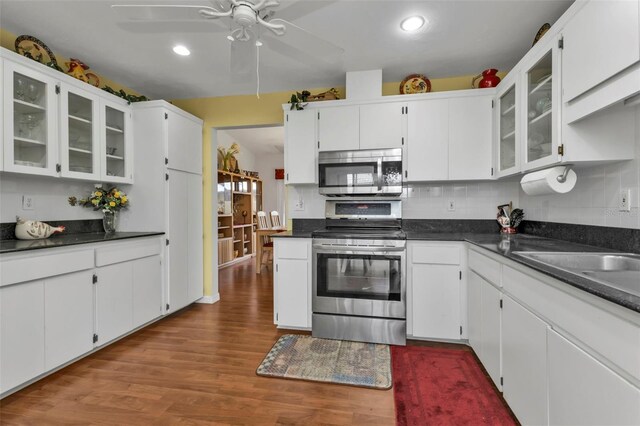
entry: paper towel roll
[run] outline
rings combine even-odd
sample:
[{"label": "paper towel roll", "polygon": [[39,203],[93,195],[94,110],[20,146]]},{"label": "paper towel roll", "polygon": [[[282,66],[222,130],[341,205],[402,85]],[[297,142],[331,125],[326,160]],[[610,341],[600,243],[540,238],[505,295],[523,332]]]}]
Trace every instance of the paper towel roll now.
[{"label": "paper towel roll", "polygon": [[565,165],[551,168],[530,173],[524,176],[521,180],[521,186],[524,192],[529,195],[540,195],[560,193],[567,193],[573,189],[577,181],[577,174],[572,170],[569,171],[564,182],[559,182],[557,178],[565,173]]}]

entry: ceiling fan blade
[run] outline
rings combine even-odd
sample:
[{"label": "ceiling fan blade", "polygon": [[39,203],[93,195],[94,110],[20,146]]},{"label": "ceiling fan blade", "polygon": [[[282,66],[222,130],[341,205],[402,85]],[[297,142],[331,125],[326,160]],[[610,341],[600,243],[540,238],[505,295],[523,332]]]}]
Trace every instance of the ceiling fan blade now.
[{"label": "ceiling fan blade", "polygon": [[320,58],[325,62],[331,63],[341,61],[344,51],[344,49],[300,27],[293,23],[280,18],[276,18],[268,21],[273,24],[283,24],[287,27],[284,36],[276,36],[265,31],[265,38],[268,37],[269,39],[277,37],[290,46],[296,46],[299,52],[306,52],[314,57]]},{"label": "ceiling fan blade", "polygon": [[203,11],[222,13],[216,9],[210,6],[198,5],[141,5],[120,4],[110,6],[120,19],[138,21],[186,21],[201,20],[205,19],[199,11]]},{"label": "ceiling fan blade", "polygon": [[298,0],[296,1],[286,0],[281,2],[280,8],[276,12],[275,16],[290,21],[292,21],[338,2],[336,0],[323,0],[319,1],[313,0]]}]

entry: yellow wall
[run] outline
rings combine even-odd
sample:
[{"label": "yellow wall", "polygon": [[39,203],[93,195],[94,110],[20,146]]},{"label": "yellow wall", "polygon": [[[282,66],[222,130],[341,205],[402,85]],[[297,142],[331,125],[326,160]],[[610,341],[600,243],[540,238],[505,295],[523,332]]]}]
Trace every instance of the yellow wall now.
[{"label": "yellow wall", "polygon": [[[211,141],[213,128],[246,126],[283,125],[283,117],[282,104],[287,102],[293,91],[264,94],[260,94],[260,100],[254,95],[229,96],[208,98],[182,99],[171,101],[174,105],[204,120],[203,145],[203,174],[204,186],[203,191],[204,213],[204,265],[205,295],[211,296],[213,291],[213,283],[212,279],[214,272],[212,247],[213,243],[212,217],[214,213],[213,206],[213,173],[217,165],[211,165]],[[471,88],[472,75],[431,80],[433,92],[467,89]],[[399,94],[399,88],[400,82],[383,83],[382,93],[386,96]],[[313,94],[328,90],[328,88],[308,89]],[[338,88],[343,98],[345,91],[344,86]],[[500,78],[507,73],[499,73]]]},{"label": "yellow wall", "polygon": [[[134,90],[115,82],[100,74],[91,67],[89,71],[94,73],[100,78],[100,88],[108,86],[117,91],[121,89],[125,91],[127,94],[131,94],[136,96],[140,96],[140,94]],[[18,36],[0,27],[0,46],[1,46],[15,53],[15,41]],[[51,46],[47,44],[48,46],[53,52],[56,57],[56,61],[61,68],[66,71],[68,68],[64,65],[69,59],[55,52],[55,46]],[[40,39],[45,43],[48,43],[44,40]],[[70,48],[68,45],[64,47]],[[83,58],[77,58],[81,60]]]}]

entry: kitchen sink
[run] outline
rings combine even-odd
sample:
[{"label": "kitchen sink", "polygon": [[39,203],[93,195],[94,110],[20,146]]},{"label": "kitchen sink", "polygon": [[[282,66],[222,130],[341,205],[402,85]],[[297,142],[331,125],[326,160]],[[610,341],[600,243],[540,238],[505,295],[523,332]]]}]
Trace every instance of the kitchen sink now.
[{"label": "kitchen sink", "polygon": [[640,255],[624,253],[601,253],[579,252],[529,252],[517,251],[513,254],[563,271],[594,280],[620,290],[640,297]]}]

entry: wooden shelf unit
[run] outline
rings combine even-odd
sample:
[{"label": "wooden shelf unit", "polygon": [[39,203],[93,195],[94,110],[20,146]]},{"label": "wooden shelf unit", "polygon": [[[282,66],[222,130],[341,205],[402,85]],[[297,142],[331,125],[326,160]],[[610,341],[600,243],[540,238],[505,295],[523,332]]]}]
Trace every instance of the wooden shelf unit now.
[{"label": "wooden shelf unit", "polygon": [[[217,206],[214,206],[218,214],[218,261],[219,267],[227,266],[255,255],[255,243],[256,215],[257,211],[262,210],[262,180],[259,178],[218,170]],[[245,217],[241,214],[246,211]]]}]

